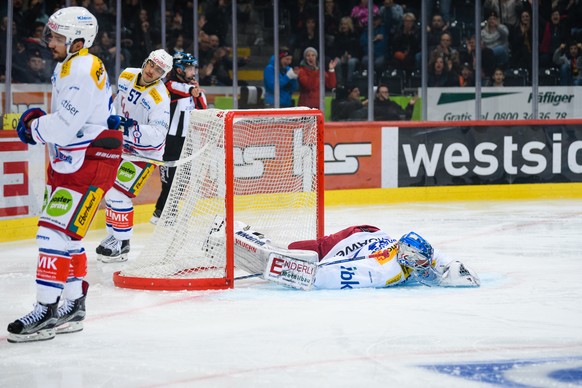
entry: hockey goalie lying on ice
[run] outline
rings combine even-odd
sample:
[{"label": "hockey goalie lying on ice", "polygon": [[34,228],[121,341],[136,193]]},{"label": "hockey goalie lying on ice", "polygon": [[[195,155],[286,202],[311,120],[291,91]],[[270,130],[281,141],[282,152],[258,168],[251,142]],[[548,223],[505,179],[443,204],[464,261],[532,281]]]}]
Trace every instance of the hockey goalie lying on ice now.
[{"label": "hockey goalie lying on ice", "polygon": [[[375,226],[366,225],[352,226],[317,240],[296,241],[290,244],[288,249],[272,246],[266,237],[240,222],[235,222],[235,266],[252,274],[261,274],[264,279],[298,289],[345,289],[396,286],[412,279],[426,286],[459,287],[480,287],[480,280],[477,274],[467,266],[457,260],[453,260],[438,252],[423,238],[415,232],[410,232],[397,240]],[[207,251],[220,238],[218,233],[213,237],[211,233],[207,242]],[[222,232],[222,240],[224,235],[219,225],[213,232]]]}]

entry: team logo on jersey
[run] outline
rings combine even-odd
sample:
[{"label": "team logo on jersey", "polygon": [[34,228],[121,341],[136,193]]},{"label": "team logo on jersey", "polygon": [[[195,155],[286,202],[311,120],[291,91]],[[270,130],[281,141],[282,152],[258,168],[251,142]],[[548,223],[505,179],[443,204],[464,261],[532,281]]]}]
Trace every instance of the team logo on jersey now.
[{"label": "team logo on jersey", "polygon": [[61,216],[65,214],[71,210],[73,204],[73,200],[72,196],[70,192],[64,189],[59,189],[54,193],[49,202],[47,206],[46,212],[49,216],[53,217],[57,217]]},{"label": "team logo on jersey", "polygon": [[123,163],[122,163],[118,169],[117,178],[120,182],[124,182],[125,183],[130,181],[133,180],[136,175],[136,166],[132,163],[127,161]]},{"label": "team logo on jersey", "polygon": [[379,264],[383,265],[391,260],[395,258],[398,251],[396,240],[381,239],[370,244],[369,249],[372,253],[368,256],[376,260],[377,260]]}]

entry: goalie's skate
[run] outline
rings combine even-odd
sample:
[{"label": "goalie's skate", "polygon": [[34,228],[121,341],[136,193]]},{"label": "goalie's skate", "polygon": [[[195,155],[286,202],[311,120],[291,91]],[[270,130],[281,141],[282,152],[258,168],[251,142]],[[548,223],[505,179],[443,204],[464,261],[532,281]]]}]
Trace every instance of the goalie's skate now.
[{"label": "goalie's skate", "polygon": [[96,253],[98,254],[97,259],[104,263],[123,262],[127,261],[130,248],[130,240],[117,240],[114,236],[110,235],[106,237],[96,249]]},{"label": "goalie's skate", "polygon": [[53,339],[56,333],[55,327],[57,320],[57,312],[58,300],[54,304],[48,304],[36,303],[32,312],[21,318],[9,324],[7,329],[9,333],[7,341],[11,343],[16,343],[42,341]]},{"label": "goalie's skate", "polygon": [[64,334],[77,332],[83,330],[83,321],[86,315],[85,302],[89,285],[86,281],[83,281],[83,295],[79,298],[74,300],[64,299],[63,304],[57,309],[56,334]]}]

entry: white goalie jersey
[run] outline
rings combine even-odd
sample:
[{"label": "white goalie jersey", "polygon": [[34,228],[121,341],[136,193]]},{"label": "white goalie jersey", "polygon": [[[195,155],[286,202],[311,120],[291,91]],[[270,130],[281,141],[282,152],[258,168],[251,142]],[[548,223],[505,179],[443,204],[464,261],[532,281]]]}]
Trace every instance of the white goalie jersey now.
[{"label": "white goalie jersey", "polygon": [[379,288],[399,285],[411,278],[426,286],[465,287],[473,287],[481,285],[479,279],[475,273],[461,263],[451,259],[436,250],[430,264],[425,270],[413,269],[400,264],[397,259],[398,251],[398,241],[376,227],[364,225],[347,228],[341,231],[318,240],[299,241],[290,245],[288,249],[273,247],[269,240],[251,230],[239,230],[235,232],[235,265],[252,273],[263,273],[264,279],[299,289],[334,289]]},{"label": "white goalie jersey", "polygon": [[136,83],[141,72],[141,68],[127,68],[120,75],[118,81],[118,92],[114,101],[114,107],[117,114],[134,120],[139,124],[129,129],[129,134],[124,137],[124,143],[125,151],[153,159],[162,159],[164,151],[166,136],[168,132],[170,116],[170,95],[161,79],[147,86],[141,86]]},{"label": "white goalie jersey", "polygon": [[[398,285],[406,281],[412,275],[412,270],[399,264],[396,258],[398,250],[397,244],[398,240],[391,237],[385,232],[379,230],[372,232],[361,232],[355,233],[340,241],[319,263],[313,285],[314,289],[342,289],[365,288],[378,288]],[[434,271],[441,275],[444,269],[451,259],[435,251],[434,262]]]}]

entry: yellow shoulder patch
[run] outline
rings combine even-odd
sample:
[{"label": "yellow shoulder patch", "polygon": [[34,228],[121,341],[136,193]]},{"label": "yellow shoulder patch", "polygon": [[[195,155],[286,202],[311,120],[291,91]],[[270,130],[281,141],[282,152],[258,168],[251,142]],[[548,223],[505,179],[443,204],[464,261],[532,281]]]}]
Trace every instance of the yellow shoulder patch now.
[{"label": "yellow shoulder patch", "polygon": [[70,73],[71,63],[73,63],[69,60],[64,63],[63,64],[61,68],[60,77],[61,78],[63,78],[69,75]]},{"label": "yellow shoulder patch", "polygon": [[155,89],[151,89],[149,93],[152,97],[155,103],[158,104],[162,101],[162,98],[158,91]]},{"label": "yellow shoulder patch", "polygon": [[98,89],[103,89],[106,81],[107,75],[105,68],[101,60],[97,56],[92,56],[93,60],[92,67],[90,71],[90,74],[94,81]]},{"label": "yellow shoulder patch", "polygon": [[83,48],[78,52],[74,54],[65,62],[61,68],[60,77],[62,78],[69,75],[70,73],[72,61],[79,56],[84,56],[88,54],[88,50],[87,48]]},{"label": "yellow shoulder patch", "polygon": [[125,79],[129,81],[131,81],[135,75],[132,73],[128,71],[123,71],[120,75],[119,77]]}]

